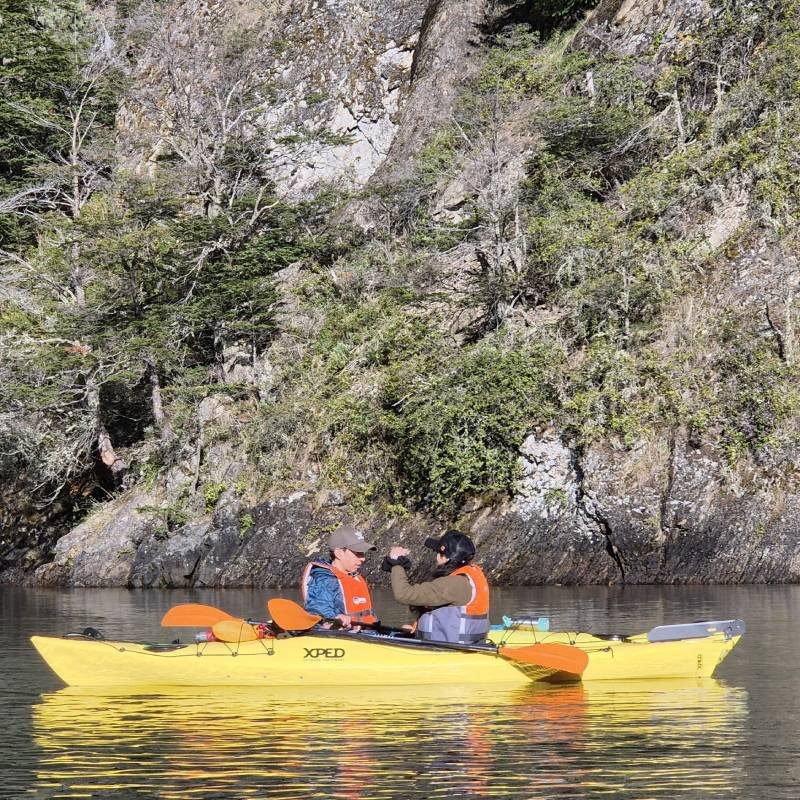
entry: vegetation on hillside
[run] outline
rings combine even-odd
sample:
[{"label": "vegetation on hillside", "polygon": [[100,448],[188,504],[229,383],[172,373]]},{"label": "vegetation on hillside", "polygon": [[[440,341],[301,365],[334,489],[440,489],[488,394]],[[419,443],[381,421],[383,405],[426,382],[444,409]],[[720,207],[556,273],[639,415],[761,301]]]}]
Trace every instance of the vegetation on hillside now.
[{"label": "vegetation on hillside", "polygon": [[[582,446],[604,437],[628,446],[684,423],[693,439],[721,446],[732,465],[749,454],[766,469],[789,459],[797,440],[798,396],[794,329],[797,311],[789,260],[796,251],[798,145],[789,133],[798,115],[798,15],[795,3],[775,2],[760,9],[721,2],[704,36],[682,41],[665,66],[656,42],[646,56],[625,57],[571,48],[571,32],[545,39],[522,26],[498,34],[479,80],[465,93],[456,119],[437,134],[420,157],[416,181],[380,201],[386,222],[381,236],[336,258],[336,271],[351,276],[347,288],[320,279],[305,300],[322,308],[326,321],[290,396],[302,397],[304,428],[332,469],[327,477],[364,496],[452,511],[469,495],[512,490],[517,478],[517,449],[526,431],[551,428]],[[503,186],[501,138],[514,128],[534,143],[521,185]],[[756,247],[777,248],[778,264],[763,270],[764,285],[753,294],[726,275]],[[465,173],[476,174],[456,223],[435,212],[442,191]],[[713,242],[715,220],[730,199],[741,197],[742,212],[719,248]],[[273,408],[261,410],[268,427]]]},{"label": "vegetation on hillside", "polygon": [[[216,141],[208,119],[208,148],[191,152],[176,116],[173,141],[142,170],[122,157],[127,140],[113,122],[118,105],[143,89],[132,85],[127,54],[107,41],[142,35],[127,19],[111,32],[79,0],[0,1],[3,98],[0,102],[0,231],[4,276],[0,307],[0,474],[25,472],[43,493],[90,480],[112,491],[175,461],[198,433],[193,408],[204,395],[223,391],[239,405],[238,438],[260,472],[259,493],[316,477],[317,485],[341,488],[354,510],[387,504],[393,514],[415,506],[451,515],[468,497],[508,493],[518,480],[518,449],[528,432],[550,429],[583,447],[604,438],[626,447],[678,425],[688,425],[691,437],[723,448],[732,465],[747,455],[767,469],[784,462],[797,442],[797,219],[800,202],[800,11],[796,0],[767,0],[759,5],[717,0],[707,27],[664,51],[657,36],[648,52],[634,57],[575,45],[573,23],[586,4],[507,4],[503,25],[487,34],[484,68],[417,158],[415,177],[404,186],[370,188],[360,200],[371,208],[377,226],[367,235],[341,224],[328,194],[298,206],[275,196],[263,145],[245,125]],[[279,380],[268,394],[224,380],[224,347],[232,341],[270,359]],[[253,97],[268,97],[267,86],[240,83],[241,63],[258,51],[239,41],[222,52],[219,74],[243,89],[234,99],[245,119]],[[299,261],[302,280],[291,288],[275,280],[276,272]],[[293,318],[275,316],[289,292]],[[442,204],[448,190],[460,198],[453,209]]]}]

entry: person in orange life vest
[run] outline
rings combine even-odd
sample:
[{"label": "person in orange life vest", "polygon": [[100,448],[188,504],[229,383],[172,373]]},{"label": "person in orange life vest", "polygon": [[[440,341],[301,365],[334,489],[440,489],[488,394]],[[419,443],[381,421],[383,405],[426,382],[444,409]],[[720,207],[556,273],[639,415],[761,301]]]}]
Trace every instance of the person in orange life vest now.
[{"label": "person in orange life vest", "polygon": [[488,582],[481,568],[472,562],[476,551],[472,541],[465,533],[450,529],[440,539],[428,538],[424,544],[436,552],[436,567],[433,580],[417,584],[410,584],[405,570],[410,567],[409,552],[406,548],[395,546],[391,548],[382,565],[382,569],[391,573],[392,590],[396,600],[421,610],[416,629],[416,637],[428,640],[463,643],[473,643],[485,640],[490,627],[489,610],[490,592]]},{"label": "person in orange life vest", "polygon": [[306,565],[300,582],[305,609],[328,620],[337,619],[347,628],[361,624],[377,623],[367,582],[359,572],[368,551],[376,549],[375,545],[365,541],[363,534],[351,525],[342,525],[330,535],[328,543],[330,559],[319,559]]}]

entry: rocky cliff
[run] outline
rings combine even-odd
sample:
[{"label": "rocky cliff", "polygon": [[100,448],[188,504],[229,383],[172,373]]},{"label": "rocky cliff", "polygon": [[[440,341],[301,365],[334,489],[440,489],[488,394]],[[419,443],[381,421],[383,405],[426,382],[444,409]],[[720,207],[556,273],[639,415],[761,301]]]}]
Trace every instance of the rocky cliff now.
[{"label": "rocky cliff", "polygon": [[[341,519],[356,522],[384,548],[400,542],[416,552],[426,536],[452,524],[473,535],[487,573],[496,584],[792,582],[800,579],[800,496],[794,330],[799,273],[792,221],[796,215],[798,154],[788,132],[799,107],[793,97],[755,102],[765,83],[781,83],[784,68],[769,20],[734,3],[667,0],[603,0],[594,8],[564,2],[564,15],[543,13],[541,3],[480,0],[285,0],[182,0],[159,12],[156,36],[138,52],[118,118],[121,159],[152,174],[182,146],[173,124],[177,73],[204,104],[219,91],[219,75],[200,67],[226,37],[234,37],[265,93],[248,111],[249,136],[264,138],[279,196],[298,200],[332,188],[342,199],[331,219],[346,226],[325,259],[298,261],[277,274],[276,329],[267,346],[255,351],[239,338],[223,344],[220,384],[253,390],[246,398],[213,393],[196,405],[194,438],[154,475],[131,481],[44,552],[17,548],[2,578],[37,585],[162,587],[294,585],[306,560],[322,549],[326,535]],[[550,349],[527,383],[511,390],[523,407],[521,428],[501,421],[514,444],[512,479],[466,479],[446,495],[473,447],[466,410],[453,456],[425,474],[394,414],[410,409],[402,425],[418,424],[414,395],[426,381],[451,396],[471,390],[459,354],[488,342],[499,351]],[[448,381],[436,379],[414,345],[421,318],[434,333]],[[414,301],[398,313],[385,298],[411,291]],[[397,448],[389,453],[373,448],[380,435]],[[791,3],[777,3],[785,17],[799,22]],[[417,472],[432,482],[430,495],[418,488]],[[333,420],[314,427],[311,418],[324,412]],[[366,571],[381,581],[378,557]]]}]

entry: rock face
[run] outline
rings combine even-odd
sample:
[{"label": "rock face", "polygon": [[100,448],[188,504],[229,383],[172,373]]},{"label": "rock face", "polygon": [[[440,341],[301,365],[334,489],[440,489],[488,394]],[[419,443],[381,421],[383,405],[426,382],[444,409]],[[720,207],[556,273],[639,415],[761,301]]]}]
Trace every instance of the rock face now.
[{"label": "rock face", "polygon": [[[186,155],[181,129],[185,91],[193,112],[207,120],[215,114],[216,99],[240,98],[247,135],[262,141],[268,150],[272,176],[283,195],[301,198],[319,185],[335,183],[340,189],[363,186],[385,159],[398,129],[400,109],[410,86],[413,59],[428,2],[419,0],[185,0],[160,7],[154,20],[144,23],[152,44],[142,50],[133,69],[133,82],[143,88],[133,92],[119,117],[119,126],[134,144],[129,160],[141,166],[178,153]],[[245,75],[228,75],[218,54],[235,41],[248,50]],[[233,123],[228,117],[219,123],[232,130]]]},{"label": "rock face", "polygon": [[280,55],[281,68],[278,79],[285,92],[285,101],[273,112],[287,129],[297,121],[307,130],[326,130],[342,139],[342,143],[310,145],[299,161],[288,149],[278,180],[289,194],[298,196],[317,184],[336,182],[341,186],[362,187],[386,158],[397,130],[399,109],[409,88],[413,57],[426,4],[421,0],[367,0],[329,0],[325,2],[306,2],[292,2],[284,7],[281,36],[288,46]]},{"label": "rock face", "polygon": [[681,37],[694,33],[702,28],[712,14],[712,7],[704,0],[601,0],[574,41],[574,46],[581,49],[596,50],[609,49],[621,55],[640,55],[652,47],[654,39],[658,37],[659,61],[663,62],[672,51],[681,44]]},{"label": "rock face", "polygon": [[40,568],[35,572],[35,583],[47,586],[66,584],[76,586],[95,586],[106,587],[131,585],[131,565],[136,556],[137,550],[150,532],[156,529],[158,522],[154,514],[145,510],[149,498],[143,489],[138,489],[105,505],[103,509],[57,541],[54,561]]},{"label": "rock face", "polygon": [[[520,447],[521,482],[513,496],[463,508],[455,524],[476,539],[480,560],[494,584],[577,583],[800,582],[800,479],[784,465],[779,474],[745,464],[732,471],[721,452],[693,443],[681,427],[628,449],[600,442],[582,450],[556,433],[530,434]],[[263,83],[274,86],[279,102],[253,116],[253,132],[271,130],[276,180],[284,194],[301,197],[323,182],[344,188],[401,181],[409,175],[411,162],[435,125],[449,117],[460,84],[477,70],[482,25],[495,3],[475,0],[186,0],[164,4],[162,31],[177,52],[190,51],[207,29],[234,19],[258,37]],[[296,584],[306,560],[323,551],[326,537],[345,517],[337,497],[308,487],[282,497],[245,498],[235,484],[248,467],[224,438],[180,462],[157,488],[139,486],[114,499],[58,541],[52,561],[30,574],[21,562],[0,575],[0,579],[44,585],[160,587],[285,586]],[[602,0],[570,46],[634,57],[658,47],[645,68],[654,70],[683,39],[699,33],[713,11],[705,0]],[[160,80],[159,53],[154,44],[136,64],[134,79],[150,78],[152,92],[124,110],[119,124],[152,149],[137,153],[143,162],[160,158],[169,147],[159,103],[170,91]],[[796,258],[762,246],[733,266],[735,301],[749,302],[763,291],[766,273],[774,296],[798,291]],[[354,519],[382,549],[399,542],[412,548],[417,578],[427,572],[420,542],[443,529],[433,518],[414,514],[402,519],[363,517]],[[256,357],[233,342],[225,347],[222,382],[252,385],[262,401],[269,400],[275,381],[269,351]],[[737,228],[747,201],[742,188],[734,185],[709,220],[704,220],[709,249],[720,248]],[[293,325],[313,337],[313,320],[302,320],[291,303],[291,288],[303,280],[295,264],[276,276],[286,290],[278,321],[284,336]],[[229,400],[209,396],[198,406],[198,424],[205,433],[230,422]],[[457,211],[468,190],[452,182],[441,197],[441,215]],[[204,480],[224,488],[214,502],[202,503],[197,474],[203,461]],[[180,497],[190,497],[189,520],[170,519],[169,511]],[[377,553],[365,571],[373,582],[386,582]],[[756,275],[748,267],[756,258],[763,262]],[[299,152],[294,136],[307,132]]]},{"label": "rock face", "polygon": [[389,152],[376,177],[379,182],[393,182],[408,177],[412,164],[412,158],[430,135],[430,113],[435,108],[437,119],[446,120],[452,109],[459,87],[475,73],[481,64],[477,56],[487,12],[486,0],[432,0],[428,5],[420,30],[408,95],[401,110],[399,129]]},{"label": "rock face", "polygon": [[335,184],[338,189],[363,187],[372,177],[383,183],[408,177],[413,157],[432,132],[432,121],[447,118],[461,85],[480,67],[479,49],[488,8],[484,0],[201,0],[168,3],[148,31],[156,30],[151,46],[144,49],[133,68],[133,80],[146,88],[133,93],[119,117],[119,125],[136,144],[128,157],[133,164],[147,164],[174,153],[176,104],[180,104],[175,77],[162,65],[167,57],[182,68],[206,75],[198,88],[193,84],[198,114],[205,99],[231,87],[231,80],[210,65],[217,51],[230,37],[255,36],[257,55],[252,55],[253,90],[271,99],[262,108],[252,103],[247,116],[252,136],[267,136],[274,178],[280,191],[293,199],[305,196],[321,185]]},{"label": "rock face", "polygon": [[[524,477],[517,494],[503,502],[464,508],[457,525],[475,539],[482,564],[495,585],[535,583],[686,583],[797,582],[800,578],[800,491],[797,486],[767,484],[744,471],[732,475],[718,454],[693,447],[679,430],[671,440],[651,443],[629,452],[601,446],[579,454],[554,436],[528,436],[520,452]],[[296,586],[305,562],[324,551],[327,536],[344,518],[335,497],[301,492],[246,508],[234,491],[224,492],[212,513],[168,532],[152,509],[159,498],[139,490],[109,504],[58,542],[54,561],[38,569],[30,582],[40,585],[166,587]],[[425,577],[431,565],[421,545],[425,538],[443,532],[435,520],[420,515],[400,520],[377,517],[348,520],[360,525],[380,548],[364,570],[373,583],[387,583],[379,569],[382,553],[395,542],[410,547],[415,560],[414,577]],[[219,463],[220,473],[231,470]]]}]

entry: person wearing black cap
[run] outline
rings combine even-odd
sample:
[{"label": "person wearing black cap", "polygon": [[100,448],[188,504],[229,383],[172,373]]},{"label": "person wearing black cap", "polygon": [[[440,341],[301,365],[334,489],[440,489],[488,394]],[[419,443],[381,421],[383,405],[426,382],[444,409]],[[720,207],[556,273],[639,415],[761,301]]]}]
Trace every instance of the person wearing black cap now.
[{"label": "person wearing black cap", "polygon": [[351,525],[343,524],[328,539],[329,559],[321,558],[306,565],[301,580],[301,590],[306,610],[328,620],[337,619],[348,629],[352,625],[377,623],[366,579],[359,572],[368,551],[376,549],[375,545],[365,541],[363,534]]},{"label": "person wearing black cap", "polygon": [[428,538],[424,544],[436,552],[436,569],[433,580],[417,584],[410,584],[405,570],[410,567],[409,552],[406,548],[395,546],[391,548],[382,565],[382,569],[391,573],[391,586],[396,601],[421,609],[416,631],[419,638],[434,641],[469,643],[484,641],[490,628],[489,611],[489,584],[481,568],[472,562],[476,551],[472,540],[465,534],[456,530],[448,530],[441,538]]}]

